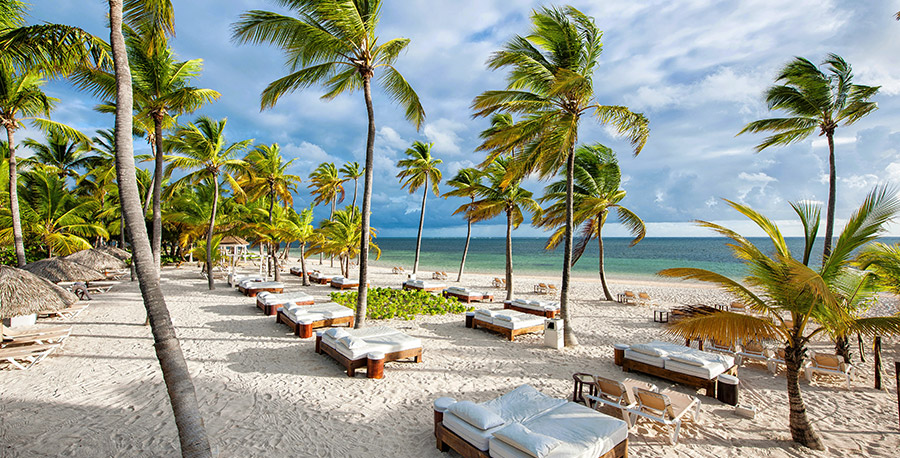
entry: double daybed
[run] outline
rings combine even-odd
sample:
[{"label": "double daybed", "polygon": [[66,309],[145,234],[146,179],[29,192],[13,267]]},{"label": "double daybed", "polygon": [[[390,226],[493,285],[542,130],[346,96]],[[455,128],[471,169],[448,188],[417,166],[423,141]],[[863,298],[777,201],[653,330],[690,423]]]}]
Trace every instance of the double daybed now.
[{"label": "double daybed", "polygon": [[247,296],[254,297],[260,292],[281,293],[283,292],[284,285],[282,282],[254,281],[243,280],[238,285],[238,290]]},{"label": "double daybed", "polygon": [[735,375],[737,367],[732,356],[711,353],[668,342],[654,341],[647,344],[627,345],[619,344],[615,345],[615,363],[622,366],[624,372],[634,371],[652,375],[675,382],[698,388],[706,388],[706,396],[715,397],[717,377],[722,374]]},{"label": "double daybed", "polygon": [[313,271],[308,274],[309,280],[317,284],[327,285],[331,282],[331,278],[324,275],[317,271]]},{"label": "double daybed", "polygon": [[257,307],[264,312],[265,315],[274,316],[283,307],[291,304],[304,305],[312,305],[314,301],[313,297],[308,294],[299,291],[279,294],[264,291],[257,294]]},{"label": "double daybed", "polygon": [[553,319],[559,313],[560,307],[558,302],[541,301],[535,300],[514,299],[513,301],[504,301],[504,308]]},{"label": "double daybed", "polygon": [[551,397],[528,385],[523,385],[495,399],[479,404],[468,401],[455,402],[453,398],[440,398],[435,401],[434,428],[437,448],[443,452],[451,448],[468,458],[556,457],[579,458],[623,458],[627,456],[628,427],[625,421],[607,415],[582,405]]},{"label": "double daybed", "polygon": [[453,286],[443,290],[443,296],[456,298],[460,302],[470,303],[474,301],[493,301],[494,295],[486,292],[474,291],[464,287]]},{"label": "double daybed", "polygon": [[354,329],[333,328],[323,332],[317,332],[315,348],[316,353],[326,353],[346,368],[348,376],[353,377],[356,369],[366,367],[368,378],[383,378],[383,366],[385,362],[409,358],[414,358],[415,362],[422,362],[422,343],[420,339],[412,337],[397,330],[386,326],[376,326],[368,328]]},{"label": "double daybed", "polygon": [[295,266],[290,268],[289,272],[293,275],[302,277],[303,273],[303,270],[301,266]]},{"label": "double daybed", "polygon": [[276,322],[286,324],[291,328],[295,335],[304,338],[312,337],[314,328],[330,327],[338,325],[346,325],[351,328],[354,323],[354,310],[332,302],[321,304],[306,305],[294,304],[286,305],[277,311]]},{"label": "double daybed", "polygon": [[538,332],[543,332],[545,320],[544,318],[512,310],[494,310],[480,309],[475,311],[472,321],[472,328],[481,327],[500,334],[506,337],[512,342],[517,335]]},{"label": "double daybed", "polygon": [[242,282],[251,282],[256,281],[260,282],[265,281],[264,277],[253,275],[245,275],[230,273],[227,278],[227,281],[231,287],[236,287]]},{"label": "double daybed", "polygon": [[344,289],[356,288],[359,287],[359,281],[346,278],[342,276],[336,276],[330,279],[330,283],[332,288],[343,290]]},{"label": "double daybed", "polygon": [[434,281],[424,280],[408,280],[402,284],[402,289],[407,290],[420,290],[430,292],[435,292],[444,290],[447,286],[446,284]]}]

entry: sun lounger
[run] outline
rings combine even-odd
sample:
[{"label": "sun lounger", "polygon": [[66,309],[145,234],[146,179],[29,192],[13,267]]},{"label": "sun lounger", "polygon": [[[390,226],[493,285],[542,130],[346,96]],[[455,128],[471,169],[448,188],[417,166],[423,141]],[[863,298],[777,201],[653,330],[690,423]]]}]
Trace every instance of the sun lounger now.
[{"label": "sun lounger", "polygon": [[48,356],[59,347],[59,344],[37,344],[35,345],[30,345],[0,348],[0,363],[5,362],[8,367],[13,367],[22,370],[26,370],[38,363]]},{"label": "sun lounger", "polygon": [[548,291],[547,289],[547,294],[554,296],[558,295],[559,291],[556,285],[554,284],[549,284],[547,285]]},{"label": "sun lounger", "polygon": [[[727,344],[711,339],[707,343],[705,348],[710,351],[714,351],[728,354],[733,355],[737,353],[740,348],[738,345],[732,344]],[[740,365],[739,361],[737,364]]]},{"label": "sun lounger", "polygon": [[38,318],[47,318],[58,317],[70,320],[74,318],[86,309],[88,308],[88,304],[81,303],[77,303],[70,307],[52,311],[43,311],[38,313]]},{"label": "sun lounger", "polygon": [[354,310],[332,302],[327,303],[307,305],[291,304],[277,310],[276,322],[285,324],[290,327],[295,335],[304,338],[312,337],[313,329],[341,325],[354,326]]},{"label": "sun lounger", "polygon": [[631,427],[631,422],[628,410],[637,406],[637,401],[634,392],[634,388],[640,388],[652,391],[659,391],[655,385],[645,382],[629,378],[620,381],[593,375],[591,388],[592,394],[590,393],[584,396],[589,403],[589,406],[599,411],[603,406],[608,406],[618,410],[623,420]]},{"label": "sun lounger", "polygon": [[265,315],[274,316],[284,306],[292,304],[305,305],[310,305],[314,303],[313,297],[303,292],[298,291],[286,293],[278,294],[263,291],[256,295],[256,303],[258,308],[263,311]]},{"label": "sun lounger", "polygon": [[539,283],[539,284],[534,285],[533,292],[537,294],[546,294],[549,290],[547,285],[543,283]]},{"label": "sun lounger", "polygon": [[644,306],[659,306],[658,302],[654,300],[645,292],[639,292],[636,304]]},{"label": "sun lounger", "polygon": [[558,313],[559,313],[560,307],[558,302],[539,301],[535,300],[514,299],[513,301],[504,301],[504,308],[535,315],[541,316],[547,318],[555,318]]},{"label": "sun lounger", "polygon": [[289,269],[290,274],[297,276],[302,277],[303,273],[303,270],[301,266],[294,266]]},{"label": "sun lounger", "polygon": [[342,289],[359,288],[359,281],[350,279],[341,276],[338,276],[331,278],[330,283],[331,287],[337,289],[344,290]]},{"label": "sun lounger", "polygon": [[677,443],[682,420],[688,413],[692,413],[695,422],[700,420],[700,402],[698,398],[670,390],[664,390],[660,392],[656,392],[637,387],[633,390],[637,400],[637,407],[628,410],[631,414],[648,419],[663,425],[674,425],[674,432],[672,440],[673,444]]},{"label": "sun lounger", "polygon": [[752,360],[764,362],[767,366],[767,368],[771,370],[771,364],[770,364],[773,354],[770,350],[766,348],[757,340],[751,340],[741,345],[740,351],[736,352],[736,363],[738,366],[742,366],[743,362],[746,361]]},{"label": "sun lounger", "polygon": [[315,270],[308,274],[310,281],[317,284],[327,285],[331,283],[331,277],[326,276]]},{"label": "sun lounger", "polygon": [[495,458],[542,456],[550,458],[564,457],[587,458],[623,458],[627,455],[628,427],[625,422],[578,404],[551,397],[526,384],[492,400],[478,404],[468,401],[457,402],[451,398],[441,398],[435,401],[434,430],[437,448],[443,452],[452,448],[464,457]]},{"label": "sun lounger", "polygon": [[0,343],[0,347],[15,347],[38,344],[61,344],[71,334],[72,326],[54,326],[52,327],[36,327],[29,330],[12,334],[8,332],[4,334]]},{"label": "sun lounger", "polygon": [[813,375],[817,373],[821,374],[838,376],[845,379],[847,388],[850,389],[851,378],[855,369],[851,364],[845,362],[842,357],[832,354],[813,352],[810,359],[806,363],[804,368],[806,377],[808,381],[812,382]]},{"label": "sun lounger", "polygon": [[347,376],[354,377],[356,369],[366,367],[368,378],[380,378],[384,363],[401,359],[412,358],[418,363],[422,361],[422,343],[420,339],[412,337],[397,330],[386,326],[376,326],[368,328],[345,330],[341,328],[334,328],[317,335],[315,349],[317,353],[326,353],[347,369]]},{"label": "sun lounger", "polygon": [[734,358],[730,356],[707,352],[680,345],[667,342],[654,341],[648,344],[633,345],[622,350],[616,349],[616,352],[624,351],[620,360],[617,354],[616,361],[617,365],[620,361],[624,372],[634,371],[640,372],[697,388],[705,388],[707,397],[716,397],[716,378],[721,374],[735,375],[737,367],[734,362]]},{"label": "sun lounger", "polygon": [[625,291],[623,294],[623,302],[624,304],[628,304],[637,305],[637,298],[635,294],[631,291]]},{"label": "sun lounger", "polygon": [[266,280],[260,276],[249,275],[229,274],[228,279],[228,284],[235,288],[244,282],[250,282],[257,281],[261,282]]},{"label": "sun lounger", "polygon": [[493,287],[498,288],[505,288],[506,284],[506,283],[505,279],[495,277],[492,281],[491,283]]},{"label": "sun lounger", "polygon": [[249,282],[240,284],[238,288],[240,292],[250,297],[254,297],[260,292],[283,293],[284,284],[281,282]]},{"label": "sun lounger", "polygon": [[432,275],[432,279],[437,280],[446,280],[448,277],[446,273],[439,271],[434,271]]},{"label": "sun lounger", "polygon": [[480,309],[475,312],[473,323],[473,328],[481,327],[500,334],[508,338],[512,342],[516,336],[531,333],[543,332],[545,319],[541,317],[512,310],[492,310]]},{"label": "sun lounger", "polygon": [[442,293],[444,297],[452,297],[457,299],[458,301],[467,303],[483,301],[493,301],[494,297],[492,294],[486,292],[474,291],[467,288],[454,286],[444,289]]},{"label": "sun lounger", "polygon": [[443,283],[425,280],[407,280],[402,284],[402,288],[406,290],[419,290],[431,292],[435,292],[444,290],[448,286]]},{"label": "sun lounger", "polygon": [[392,268],[392,273],[395,274],[404,274],[406,273],[403,267],[397,266],[396,266]]}]

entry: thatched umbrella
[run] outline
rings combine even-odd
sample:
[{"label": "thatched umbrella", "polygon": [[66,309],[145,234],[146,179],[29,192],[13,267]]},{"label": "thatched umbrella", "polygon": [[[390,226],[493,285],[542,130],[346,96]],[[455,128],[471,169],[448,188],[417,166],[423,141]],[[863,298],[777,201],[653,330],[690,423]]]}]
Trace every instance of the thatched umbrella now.
[{"label": "thatched umbrella", "polygon": [[66,256],[65,259],[84,265],[99,271],[124,269],[126,265],[123,261],[107,253],[94,249],[86,249]]},{"label": "thatched umbrella", "polygon": [[113,256],[123,261],[130,260],[132,257],[131,253],[119,248],[111,246],[103,245],[94,249]]},{"label": "thatched umbrella", "polygon": [[32,273],[42,277],[52,282],[56,282],[79,281],[86,282],[105,279],[105,275],[98,271],[82,264],[63,258],[55,257],[54,258],[44,259],[27,264],[24,269]]},{"label": "thatched umbrella", "polygon": [[27,271],[8,266],[0,266],[0,319],[26,315],[48,310],[53,311],[66,308],[78,301],[77,297],[72,293],[38,276]]}]

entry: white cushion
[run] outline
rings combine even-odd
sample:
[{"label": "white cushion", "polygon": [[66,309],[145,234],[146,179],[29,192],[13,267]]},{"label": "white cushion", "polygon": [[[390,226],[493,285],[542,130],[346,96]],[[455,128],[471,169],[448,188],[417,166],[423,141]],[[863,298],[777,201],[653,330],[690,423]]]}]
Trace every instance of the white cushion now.
[{"label": "white cushion", "polygon": [[484,430],[503,425],[505,422],[498,414],[482,406],[469,401],[461,401],[449,406],[448,411],[475,427]]},{"label": "white cushion", "polygon": [[506,443],[511,445],[535,458],[543,458],[562,443],[559,440],[530,430],[526,427],[519,423],[512,423],[494,432],[494,437]]},{"label": "white cushion", "polygon": [[668,356],[668,352],[651,344],[637,344],[635,345],[631,345],[629,349],[634,352],[642,353],[651,356],[660,357],[664,357]]},{"label": "white cushion", "polygon": [[346,347],[351,350],[360,349],[366,347],[367,343],[363,339],[355,337],[348,335],[338,339],[338,342]]},{"label": "white cushion", "polygon": [[668,359],[674,361],[686,364],[695,366],[702,367],[708,364],[708,361],[694,355],[687,353],[680,354],[675,354],[669,355]]},{"label": "white cushion", "polygon": [[326,331],[324,335],[326,335],[336,340],[337,340],[350,335],[348,331],[342,328],[333,328]]}]

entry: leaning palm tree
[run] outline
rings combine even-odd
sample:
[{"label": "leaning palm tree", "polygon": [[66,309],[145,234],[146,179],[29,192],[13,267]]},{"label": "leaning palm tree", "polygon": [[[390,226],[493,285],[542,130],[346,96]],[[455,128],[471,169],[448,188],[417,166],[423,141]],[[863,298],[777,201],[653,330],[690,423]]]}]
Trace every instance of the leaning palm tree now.
[{"label": "leaning palm tree", "polygon": [[478,199],[457,209],[454,214],[465,212],[466,218],[473,222],[483,221],[502,215],[506,215],[506,272],[507,300],[513,300],[512,231],[524,221],[523,211],[532,214],[532,221],[536,222],[541,214],[541,209],[538,203],[533,198],[533,193],[521,187],[521,180],[509,180],[509,173],[514,159],[509,156],[497,158],[486,167],[484,171],[486,183],[479,182],[473,185],[473,190]]},{"label": "leaning palm tree", "polygon": [[232,157],[252,143],[253,139],[232,143],[226,147],[225,134],[226,119],[216,121],[206,117],[201,117],[195,122],[178,129],[171,143],[172,150],[181,155],[169,157],[170,163],[169,168],[192,171],[170,186],[170,193],[187,184],[209,183],[214,186],[213,202],[207,235],[207,273],[209,290],[215,289],[212,269],[213,265],[211,258],[213,237],[215,233],[215,223],[220,191],[220,176],[227,183],[235,194],[243,194],[242,189],[233,176],[242,173],[246,165],[245,161]]},{"label": "leaning palm tree", "polygon": [[174,26],[171,17],[171,4],[165,0],[151,3],[135,0],[109,0],[110,45],[112,50],[116,81],[116,105],[115,122],[117,179],[122,206],[128,228],[127,234],[132,247],[135,270],[140,283],[142,295],[154,338],[154,346],[167,389],[178,431],[182,455],[186,457],[212,457],[211,450],[197,401],[194,386],[170,317],[159,283],[159,271],[154,261],[141,206],[135,170],[132,132],[133,98],[127,52],[123,32],[123,1],[129,4],[128,15],[147,16],[158,19],[157,23],[164,29],[171,31]]},{"label": "leaning palm tree", "polygon": [[627,107],[603,105],[594,101],[593,76],[602,49],[601,32],[590,18],[573,7],[555,8],[536,9],[532,14],[533,27],[529,35],[515,37],[487,61],[490,69],[510,68],[507,89],[487,91],[475,98],[472,106],[476,116],[488,116],[498,113],[520,114],[524,118],[508,126],[496,128],[478,148],[488,152],[485,164],[503,154],[513,154],[515,159],[508,178],[537,172],[540,177],[548,178],[564,168],[566,172],[566,203],[565,234],[560,301],[560,314],[564,321],[566,346],[578,345],[567,311],[572,260],[574,152],[578,137],[578,129],[582,116],[593,114],[599,123],[608,125],[629,139],[636,155],[641,151],[649,135],[648,121],[643,115],[631,112]]},{"label": "leaning palm tree", "polygon": [[402,182],[401,188],[407,188],[410,194],[414,193],[419,187],[423,187],[423,193],[413,269],[412,273],[416,274],[419,262],[426,201],[429,190],[429,180],[431,185],[430,191],[439,196],[439,184],[442,178],[442,173],[437,167],[443,160],[432,157],[431,152],[432,143],[426,144],[416,140],[405,152],[407,159],[398,160],[397,166],[402,170],[396,175]]},{"label": "leaning palm tree", "polygon": [[284,94],[321,84],[325,87],[324,99],[332,99],[343,93],[363,89],[368,119],[364,183],[361,214],[362,228],[359,269],[360,283],[357,302],[355,327],[365,326],[366,315],[368,251],[374,159],[375,124],[371,88],[371,81],[377,69],[381,72],[379,78],[387,94],[405,109],[406,118],[419,128],[424,120],[425,115],[417,94],[394,66],[400,54],[409,43],[409,39],[392,39],[379,43],[376,33],[382,4],[382,0],[272,0],[277,4],[288,7],[298,18],[260,10],[248,11],[234,26],[234,39],[243,43],[264,43],[273,45],[284,50],[290,65],[290,74],[273,82],[263,91],[261,103],[263,108],[272,108]]},{"label": "leaning palm tree", "polygon": [[91,154],[92,148],[89,142],[77,140],[72,140],[58,131],[49,131],[45,143],[27,137],[22,144],[34,152],[33,156],[22,160],[22,163],[52,171],[60,177],[78,177],[77,169],[89,169],[96,165],[99,158]]},{"label": "leaning palm tree", "polygon": [[[476,188],[481,182],[482,175],[480,170],[473,168],[463,168],[457,172],[455,177],[447,181],[447,185],[455,188],[451,191],[447,192],[442,196],[445,198],[450,196],[461,197],[466,197],[470,199],[470,203],[474,203],[476,196]],[[472,219],[467,217],[467,235],[458,275],[457,282],[461,281],[471,237]]]},{"label": "leaning palm tree", "polygon": [[360,167],[360,163],[353,161],[345,164],[341,167],[340,171],[344,180],[344,181],[353,180],[354,182],[354,188],[353,199],[351,205],[352,207],[356,207],[358,186],[358,179],[363,176],[364,171]]},{"label": "leaning palm tree", "polygon": [[783,68],[776,79],[776,84],[766,91],[766,100],[770,110],[780,110],[787,113],[788,117],[763,119],[748,124],[737,134],[765,132],[774,133],[756,147],[757,152],[776,145],[787,145],[804,140],[816,131],[825,136],[828,144],[829,178],[829,187],[823,257],[827,257],[831,253],[836,193],[836,175],[834,145],[834,133],[839,125],[850,125],[877,109],[877,103],[869,101],[881,87],[852,84],[853,76],[850,64],[836,54],[829,54],[823,65],[827,67],[828,75],[810,61],[798,56]]},{"label": "leaning palm tree", "polygon": [[748,272],[743,284],[715,272],[693,268],[664,269],[659,275],[707,282],[717,285],[746,304],[756,315],[717,310],[703,309],[670,325],[670,331],[687,339],[713,339],[725,343],[766,339],[775,341],[784,347],[788,398],[790,407],[789,423],[793,440],[810,448],[823,449],[821,440],[807,417],[805,405],[800,392],[799,375],[809,342],[820,335],[848,334],[852,332],[873,333],[895,333],[900,331],[900,317],[856,318],[847,312],[845,305],[858,301],[860,276],[849,268],[854,251],[875,239],[900,210],[900,200],[884,187],[870,193],[861,206],[849,219],[832,252],[817,271],[807,266],[818,229],[820,209],[816,206],[792,204],[804,229],[805,242],[802,260],[794,257],[778,227],[769,219],[748,207],[729,201],[730,205],[756,224],[771,240],[773,249],[757,247],[746,238],[727,228],[710,222],[698,221],[700,225],[731,239],[733,243],[729,244],[736,258],[744,260]]},{"label": "leaning palm tree", "polygon": [[[626,195],[626,191],[620,189],[621,175],[614,151],[601,144],[581,145],[576,151],[574,167],[573,210],[573,225],[582,226],[580,242],[574,247],[573,265],[581,258],[591,241],[596,237],[599,250],[599,274],[602,288],[607,301],[613,300],[607,284],[604,266],[604,248],[602,236],[602,230],[610,212],[615,210],[620,221],[631,233],[633,237],[630,246],[634,246],[642,240],[646,234],[645,224],[635,213],[620,204]],[[548,241],[546,248],[551,249],[557,247],[565,233],[565,219],[566,183],[563,179],[548,186],[543,197],[538,200],[542,203],[552,202],[537,225],[549,228],[556,228]]]}]

